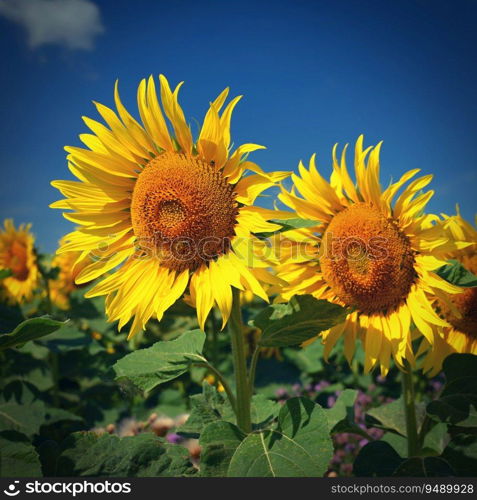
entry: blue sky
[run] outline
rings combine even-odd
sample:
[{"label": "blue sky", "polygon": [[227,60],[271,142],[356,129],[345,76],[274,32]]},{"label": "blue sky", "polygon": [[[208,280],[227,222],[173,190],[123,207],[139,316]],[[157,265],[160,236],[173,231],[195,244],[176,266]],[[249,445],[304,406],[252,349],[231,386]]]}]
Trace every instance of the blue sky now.
[{"label": "blue sky", "polygon": [[[119,78],[121,96],[131,110],[136,111],[135,92],[140,78],[164,73],[173,84],[183,80],[182,103],[193,130],[197,130],[194,120],[201,121],[209,103],[225,86],[230,86],[233,95],[245,94],[234,115],[232,130],[234,143],[253,142],[267,146],[267,150],[255,153],[251,158],[267,170],[296,169],[298,161],[317,153],[319,167],[329,175],[332,144],[352,142],[363,132],[366,145],[382,141],[382,184],[414,167],[435,175],[432,187],[437,191],[428,209],[451,213],[458,201],[465,216],[471,218],[477,210],[477,92],[477,2],[470,0],[328,0],[304,1],[96,0],[12,0],[0,0],[1,114],[0,129],[0,218],[13,217],[16,223],[31,221],[41,249],[53,252],[60,237],[73,227],[58,211],[47,207],[60,196],[49,184],[52,179],[69,178],[63,145],[79,145],[78,134],[86,132],[81,115],[97,118],[92,99],[111,106],[114,81]],[[64,2],[61,13],[58,9],[58,1]]]}]

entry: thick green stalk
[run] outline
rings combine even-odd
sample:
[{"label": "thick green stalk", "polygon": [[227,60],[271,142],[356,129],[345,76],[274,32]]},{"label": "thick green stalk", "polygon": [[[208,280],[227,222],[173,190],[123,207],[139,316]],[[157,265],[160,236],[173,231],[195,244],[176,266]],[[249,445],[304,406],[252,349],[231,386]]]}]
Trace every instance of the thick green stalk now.
[{"label": "thick green stalk", "polygon": [[232,351],[236,386],[236,413],[238,426],[243,432],[247,433],[251,432],[251,394],[248,377],[244,334],[242,328],[242,321],[240,303],[240,290],[233,288],[233,302],[231,314],[229,322],[229,328],[231,336]]},{"label": "thick green stalk", "polygon": [[260,354],[261,348],[257,345],[253,354],[252,359],[250,363],[249,374],[249,381],[250,395],[253,395],[254,389],[255,379],[256,369]]},{"label": "thick green stalk", "polygon": [[408,362],[405,362],[404,369],[401,373],[402,381],[402,395],[404,403],[404,408],[405,414],[407,435],[408,451],[408,458],[419,456],[420,452],[416,415],[414,387],[412,370]]}]

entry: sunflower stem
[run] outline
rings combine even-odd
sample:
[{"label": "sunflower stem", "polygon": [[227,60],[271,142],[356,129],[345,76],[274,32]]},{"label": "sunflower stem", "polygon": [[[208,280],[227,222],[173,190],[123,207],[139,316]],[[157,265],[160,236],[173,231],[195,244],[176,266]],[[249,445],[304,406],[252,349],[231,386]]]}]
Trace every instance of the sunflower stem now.
[{"label": "sunflower stem", "polygon": [[253,395],[254,389],[255,378],[256,370],[257,365],[261,349],[261,347],[257,346],[254,351],[251,362],[250,361],[249,376],[249,383],[250,395]]},{"label": "sunflower stem", "polygon": [[236,414],[238,427],[245,433],[250,433],[252,428],[251,425],[251,393],[247,371],[247,365],[245,343],[242,326],[242,319],[240,303],[240,291],[233,287],[233,298],[232,309],[229,324],[231,339],[236,388]]},{"label": "sunflower stem", "polygon": [[415,396],[413,380],[413,375],[411,367],[409,363],[405,361],[404,369],[401,373],[402,381],[402,394],[403,398],[406,423],[408,451],[408,458],[415,457],[420,455],[419,439],[418,435],[416,414],[415,401]]}]

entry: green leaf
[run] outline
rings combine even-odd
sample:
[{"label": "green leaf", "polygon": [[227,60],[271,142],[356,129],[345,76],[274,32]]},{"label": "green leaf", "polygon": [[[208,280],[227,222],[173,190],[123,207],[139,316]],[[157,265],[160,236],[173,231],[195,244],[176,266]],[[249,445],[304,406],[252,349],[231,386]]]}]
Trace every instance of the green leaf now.
[{"label": "green leaf", "polygon": [[465,353],[463,354],[454,353],[445,358],[443,365],[443,370],[446,377],[446,384],[441,395],[445,396],[453,394],[460,394],[465,393],[477,395],[477,356],[472,354]]},{"label": "green leaf", "polygon": [[456,472],[457,476],[466,477],[475,477],[477,468],[477,435],[473,434],[457,434],[445,449],[442,456],[451,466]]},{"label": "green leaf", "polygon": [[177,430],[178,433],[195,435],[199,435],[206,426],[211,423],[220,420],[224,411],[225,400],[217,391],[215,387],[204,381],[202,393],[190,396],[191,410],[188,420],[181,426]]},{"label": "green leaf", "polygon": [[399,467],[403,460],[388,442],[380,441],[373,441],[364,446],[360,451],[354,462],[353,471],[354,475],[361,477],[388,477],[392,475],[395,470]]},{"label": "green leaf", "polygon": [[477,277],[465,268],[459,261],[453,259],[448,261],[448,264],[441,267],[435,271],[439,276],[449,282],[458,286],[465,287],[477,287]]},{"label": "green leaf", "polygon": [[320,224],[320,222],[307,219],[299,218],[293,218],[289,219],[281,219],[271,220],[270,222],[281,225],[282,227],[278,232],[283,232],[295,229],[314,227]]},{"label": "green leaf", "polygon": [[281,405],[277,402],[267,398],[261,394],[257,394],[252,397],[251,404],[251,417],[252,423],[258,426],[266,424],[271,420],[277,417],[281,409]]},{"label": "green leaf", "polygon": [[437,455],[441,455],[444,450],[450,441],[450,437],[447,431],[447,425],[444,423],[438,423],[426,434],[424,439],[423,446],[423,452],[427,454],[431,453]]},{"label": "green leaf", "polygon": [[477,427],[477,396],[470,394],[453,394],[442,397],[437,400],[430,402],[427,407],[427,412],[430,417],[438,421],[462,427]]},{"label": "green leaf", "polygon": [[318,335],[321,331],[326,330],[339,323],[343,322],[349,311],[342,307],[324,300],[319,300],[310,295],[297,295],[292,298],[289,303],[272,305],[266,308],[261,312],[250,322],[251,326],[257,327],[263,332],[258,343],[264,347],[282,347],[300,344]]},{"label": "green leaf", "polygon": [[43,423],[45,418],[45,407],[43,402],[39,401],[35,401],[28,405],[18,404],[15,402],[7,401],[9,402],[0,402],[0,431],[11,430],[21,432],[29,436],[31,436],[38,433],[40,427]]},{"label": "green leaf", "polygon": [[138,388],[144,391],[149,391],[158,385],[176,378],[186,372],[192,362],[205,362],[202,352],[205,339],[205,333],[199,330],[192,330],[185,333],[175,340],[169,341],[159,341],[149,348],[138,350],[120,359],[113,367],[116,373],[116,381],[128,381]]},{"label": "green leaf", "polygon": [[323,356],[324,346],[320,341],[316,341],[302,348],[286,348],[283,352],[285,358],[295,365],[300,371],[308,375],[314,374],[320,372],[323,368]]},{"label": "green leaf", "polygon": [[[204,380],[202,393],[190,396],[191,410],[188,420],[176,431],[181,434],[186,434],[196,436],[201,435],[203,429],[211,423],[221,420],[234,424],[236,423],[236,418],[228,399],[225,399],[214,387]],[[251,419],[253,424],[257,426],[261,426],[265,425],[278,416],[281,407],[280,404],[265,397],[264,395],[259,394],[252,397],[251,406]]]},{"label": "green leaf", "polygon": [[45,420],[44,425],[51,425],[60,422],[68,421],[73,422],[83,422],[83,419],[81,417],[70,412],[59,408],[48,408],[46,411],[46,416]]},{"label": "green leaf", "polygon": [[455,473],[447,461],[439,457],[414,457],[404,461],[394,472],[393,476],[408,477],[444,477],[455,476]]},{"label": "green leaf", "polygon": [[73,324],[69,323],[58,330],[48,338],[41,341],[41,342],[49,351],[59,353],[65,353],[70,351],[82,349],[91,344],[93,339],[85,332],[80,330]]},{"label": "green leaf", "polygon": [[39,399],[40,394],[36,386],[29,382],[22,380],[13,380],[4,386],[0,398],[0,404],[4,402],[14,402],[20,405],[27,406]]},{"label": "green leaf", "polygon": [[[406,437],[406,419],[404,409],[404,404],[401,396],[400,398],[390,403],[368,410],[367,415],[367,423],[373,426],[382,428],[394,432]],[[423,404],[416,404],[416,415],[418,423],[418,428],[420,428],[425,415],[425,409]],[[368,416],[373,418],[369,420]]]},{"label": "green leaf", "polygon": [[406,422],[402,398],[400,398],[392,402],[369,410],[366,414],[376,420],[375,425],[373,420],[367,422],[374,426],[379,427],[396,432],[406,437]]},{"label": "green leaf", "polygon": [[454,353],[447,357],[443,363],[443,368],[446,378],[446,384],[439,398],[429,403],[427,407],[427,412],[429,416],[435,420],[457,426],[464,427],[477,427],[477,356],[470,354],[458,354]]},{"label": "green leaf", "polygon": [[357,426],[354,420],[354,405],[358,392],[357,390],[346,389],[340,393],[333,407],[325,410],[328,421],[329,429],[330,432],[353,432]]},{"label": "green leaf", "polygon": [[408,456],[408,447],[407,438],[398,434],[390,432],[386,432],[380,440],[387,443],[397,452],[400,457],[407,458]]},{"label": "green leaf", "polygon": [[[49,356],[49,350],[44,346],[39,343],[43,340],[36,341],[27,343],[22,346],[17,348],[17,351],[22,354],[30,355],[34,360],[46,360]],[[52,333],[51,336],[55,336],[55,333]]]},{"label": "green leaf", "polygon": [[199,441],[201,447],[200,476],[205,477],[225,477],[232,457],[235,451],[246,435],[236,426],[229,422],[221,421],[217,421],[209,424],[204,428]]},{"label": "green leaf", "polygon": [[233,477],[320,477],[324,475],[333,454],[333,447],[328,431],[328,423],[323,409],[307,398],[292,398],[285,403],[280,412],[276,429],[266,430],[248,435],[237,448],[231,460],[228,471],[228,476]]},{"label": "green leaf", "polygon": [[17,432],[8,431],[0,432],[0,477],[42,477],[40,460],[36,451],[25,435]]},{"label": "green leaf", "polygon": [[299,218],[292,218],[288,219],[272,219],[268,221],[281,226],[279,229],[272,231],[256,233],[257,236],[261,238],[267,238],[273,235],[295,229],[314,227],[321,224],[317,221]]},{"label": "green leaf", "polygon": [[12,274],[12,273],[11,269],[0,269],[0,280],[4,279],[11,276]]},{"label": "green leaf", "polygon": [[56,321],[47,317],[40,317],[36,318],[28,319],[21,323],[10,333],[0,334],[0,350],[19,346],[29,341],[41,338],[59,329],[65,323],[58,321]]},{"label": "green leaf", "polygon": [[183,447],[166,443],[152,433],[143,433],[136,436],[120,438],[106,433],[100,436],[93,432],[76,432],[69,436],[63,446],[63,450],[58,461],[58,476],[120,477],[174,477],[194,474],[194,470],[189,461],[187,450]]}]

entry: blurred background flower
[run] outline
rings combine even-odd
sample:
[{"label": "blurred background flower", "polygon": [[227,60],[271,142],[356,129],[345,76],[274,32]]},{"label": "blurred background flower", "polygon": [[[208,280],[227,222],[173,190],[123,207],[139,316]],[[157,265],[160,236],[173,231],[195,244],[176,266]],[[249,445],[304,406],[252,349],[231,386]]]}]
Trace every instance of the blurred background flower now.
[{"label": "blurred background flower", "polygon": [[31,224],[22,224],[16,229],[12,219],[5,219],[4,226],[0,231],[0,272],[3,271],[7,272],[6,277],[0,280],[0,297],[12,304],[19,303],[31,300],[39,280],[39,273],[34,246],[34,237],[31,231]]}]

